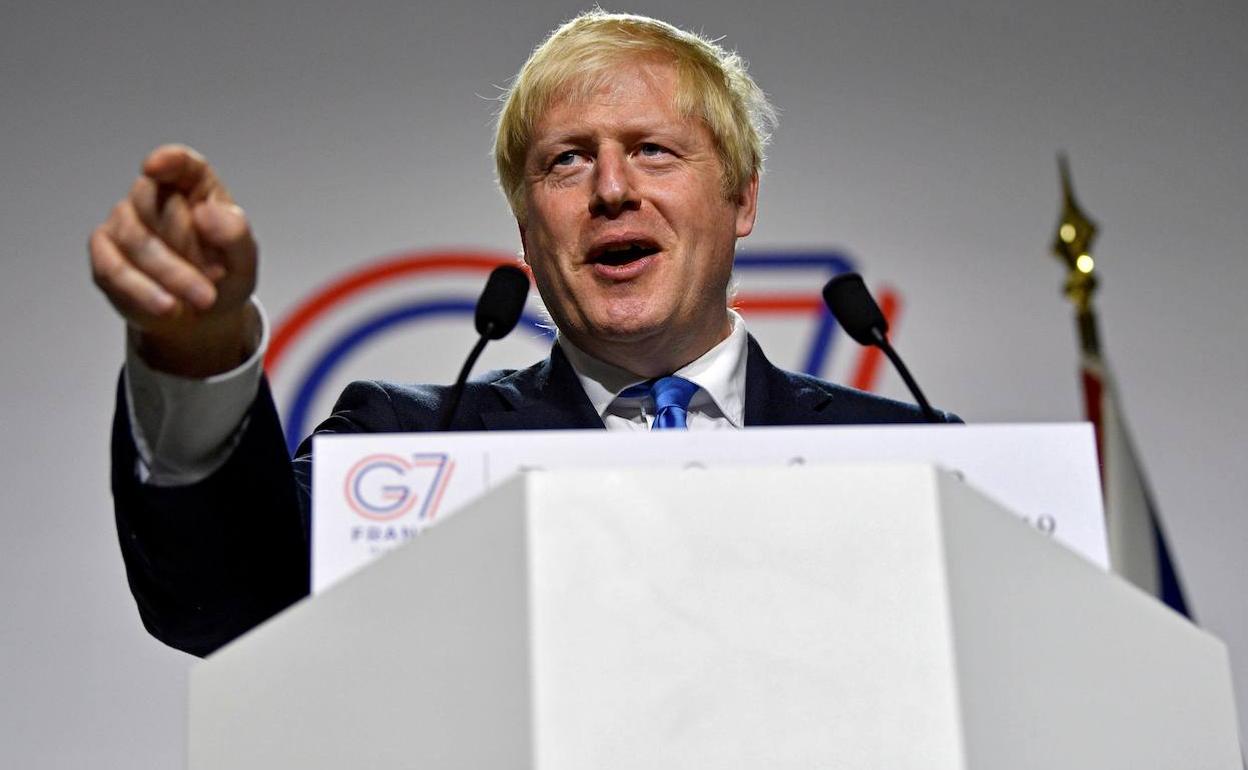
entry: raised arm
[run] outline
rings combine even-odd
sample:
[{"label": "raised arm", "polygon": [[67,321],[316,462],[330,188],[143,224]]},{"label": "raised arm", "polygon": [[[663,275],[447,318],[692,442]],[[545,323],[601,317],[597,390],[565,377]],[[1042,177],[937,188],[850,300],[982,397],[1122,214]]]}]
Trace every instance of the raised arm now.
[{"label": "raised arm", "polygon": [[[90,261],[96,284],[125,321],[132,347],[145,366],[130,364],[119,392],[112,444],[112,485],[119,538],[130,584],[144,625],[160,640],[191,653],[206,654],[308,593],[306,521],[278,419],[266,386],[250,378],[250,387],[223,387],[206,379],[235,369],[255,352],[259,314],[249,300],[256,283],[257,249],[246,217],[203,157],[186,146],[169,145],[151,152],[128,193],[90,237]],[[194,469],[183,473],[152,472],[170,467]]]}]

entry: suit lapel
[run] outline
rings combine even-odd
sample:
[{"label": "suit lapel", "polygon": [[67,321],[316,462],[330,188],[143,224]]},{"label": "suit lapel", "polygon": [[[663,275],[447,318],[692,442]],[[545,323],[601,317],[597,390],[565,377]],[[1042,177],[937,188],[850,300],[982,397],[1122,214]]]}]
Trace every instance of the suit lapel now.
[{"label": "suit lapel", "polygon": [[746,426],[810,425],[833,421],[820,414],[831,401],[831,393],[814,387],[792,376],[770,363],[755,340],[751,335],[748,340],[744,422]]},{"label": "suit lapel", "polygon": [[578,378],[559,346],[555,344],[548,359],[538,365],[514,373],[491,384],[496,393],[510,408],[493,412],[483,412],[480,416],[487,430],[602,429],[604,424],[585,394]]}]

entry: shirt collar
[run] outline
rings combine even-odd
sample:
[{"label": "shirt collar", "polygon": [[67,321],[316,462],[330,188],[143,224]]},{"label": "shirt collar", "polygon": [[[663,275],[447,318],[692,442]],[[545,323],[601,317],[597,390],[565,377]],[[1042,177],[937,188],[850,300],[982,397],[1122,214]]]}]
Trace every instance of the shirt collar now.
[{"label": "shirt collar", "polygon": [[[738,313],[728,309],[732,330],[726,338],[695,360],[673,373],[695,383],[706,393],[726,419],[735,427],[742,427],[744,420],[744,398],[748,344],[748,337],[744,321]],[[604,416],[621,392],[630,386],[643,381],[628,371],[597,359],[573,345],[566,337],[559,335],[558,341],[591,403],[600,417]],[[698,400],[695,396],[694,407]]]}]

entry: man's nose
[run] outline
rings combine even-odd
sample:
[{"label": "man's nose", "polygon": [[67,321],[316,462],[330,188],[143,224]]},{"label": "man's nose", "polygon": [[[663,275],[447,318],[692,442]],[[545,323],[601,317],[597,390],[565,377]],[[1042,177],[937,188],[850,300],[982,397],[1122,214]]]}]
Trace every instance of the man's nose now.
[{"label": "man's nose", "polygon": [[620,148],[604,148],[599,151],[595,164],[593,183],[594,187],[590,207],[592,215],[615,217],[625,210],[635,210],[640,206],[633,177],[634,172],[629,163],[626,153]]}]

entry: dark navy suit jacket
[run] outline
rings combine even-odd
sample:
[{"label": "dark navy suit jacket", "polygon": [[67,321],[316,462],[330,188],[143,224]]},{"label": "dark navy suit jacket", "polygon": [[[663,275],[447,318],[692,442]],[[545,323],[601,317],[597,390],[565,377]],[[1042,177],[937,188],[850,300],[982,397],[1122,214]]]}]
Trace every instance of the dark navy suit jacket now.
[{"label": "dark navy suit jacket", "polygon": [[[179,487],[157,487],[139,483],[135,473],[137,453],[120,387],[112,440],[112,482],[118,532],[130,586],[147,630],[165,643],[196,655],[206,655],[309,593],[311,441],[306,439],[291,461],[266,381],[253,405],[240,443],[222,469],[198,483]],[[548,359],[526,369],[492,372],[468,384],[452,425],[452,430],[604,429],[604,425],[557,345]],[[752,338],[749,342],[744,423],[749,426],[915,423],[924,421],[918,408],[773,367]],[[317,433],[416,432],[434,430],[448,388],[367,381],[349,385]]]}]

